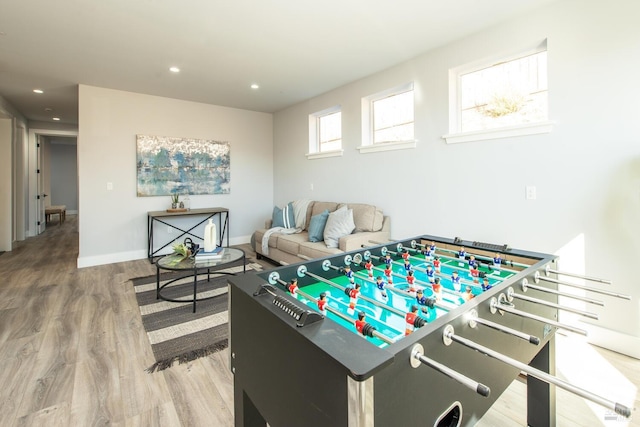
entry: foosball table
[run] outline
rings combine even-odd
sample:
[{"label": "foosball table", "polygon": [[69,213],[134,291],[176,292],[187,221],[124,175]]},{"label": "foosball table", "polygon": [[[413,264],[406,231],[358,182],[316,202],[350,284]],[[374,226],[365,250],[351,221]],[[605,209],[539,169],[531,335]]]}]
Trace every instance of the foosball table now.
[{"label": "foosball table", "polygon": [[[558,329],[586,335],[580,328],[558,322],[558,311],[565,310],[597,320],[595,313],[562,306],[558,297],[578,298],[587,304],[604,305],[600,300],[558,291],[558,285],[578,286],[558,279],[565,273],[557,270],[558,257],[498,245],[425,235],[406,240],[363,248],[357,251],[230,278],[230,334],[231,368],[234,375],[235,426],[423,426],[474,426],[517,376],[527,376],[527,421],[530,426],[555,426],[555,387],[563,388],[629,418],[630,408],[563,381],[555,375],[555,334]],[[581,286],[591,292],[619,298],[631,297],[594,287]],[[604,283],[604,279],[582,278]]]}]

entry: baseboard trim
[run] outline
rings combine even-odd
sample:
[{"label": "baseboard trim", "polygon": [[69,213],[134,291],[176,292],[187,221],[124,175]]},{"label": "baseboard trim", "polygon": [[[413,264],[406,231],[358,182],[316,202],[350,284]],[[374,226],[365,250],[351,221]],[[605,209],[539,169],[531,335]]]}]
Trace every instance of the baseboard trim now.
[{"label": "baseboard trim", "polygon": [[640,359],[640,337],[634,336],[600,326],[585,322],[581,322],[581,327],[587,330],[588,334],[586,338],[589,343],[601,347],[638,359]]},{"label": "baseboard trim", "polygon": [[[77,262],[77,267],[82,268],[100,265],[144,259],[148,257],[146,249],[142,250],[123,252],[92,256],[78,257]],[[229,238],[230,245],[248,244],[250,241],[250,236],[239,236],[241,237]],[[162,255],[172,252],[168,249],[158,254],[158,255]]]}]

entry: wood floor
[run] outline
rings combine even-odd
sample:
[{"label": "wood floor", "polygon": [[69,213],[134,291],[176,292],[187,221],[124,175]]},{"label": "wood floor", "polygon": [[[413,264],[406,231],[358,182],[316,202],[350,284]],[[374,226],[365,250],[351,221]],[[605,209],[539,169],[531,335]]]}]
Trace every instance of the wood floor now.
[{"label": "wood floor", "polygon": [[[140,315],[129,279],[155,273],[154,267],[144,260],[77,269],[78,240],[76,215],[68,215],[62,226],[52,225],[41,235],[19,243],[14,251],[0,255],[0,420],[0,426],[233,426],[232,376],[228,368],[228,350],[184,365],[177,365],[159,373],[149,374],[144,370],[154,362],[150,346],[141,323]],[[559,337],[558,369],[574,368],[577,360],[585,364],[582,376],[597,380],[590,390],[600,393],[620,393],[624,403],[638,406],[640,378],[640,361],[589,345],[570,337]],[[558,426],[613,426],[640,425],[636,421],[606,420],[605,411],[559,389],[558,394]],[[525,426],[525,386],[516,380],[478,425],[485,426]],[[603,376],[606,383],[614,383],[617,390],[604,390],[600,381]],[[567,376],[580,374],[567,369]],[[250,246],[242,247],[252,256]]]}]

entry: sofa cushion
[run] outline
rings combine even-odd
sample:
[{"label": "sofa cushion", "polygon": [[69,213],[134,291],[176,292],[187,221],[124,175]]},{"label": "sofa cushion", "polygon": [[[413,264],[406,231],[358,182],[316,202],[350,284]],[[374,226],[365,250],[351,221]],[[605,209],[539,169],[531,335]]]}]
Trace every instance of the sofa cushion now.
[{"label": "sofa cushion", "polygon": [[339,208],[345,206],[349,209],[353,209],[353,214],[354,222],[356,227],[355,232],[372,231],[378,231],[382,229],[383,223],[383,213],[375,206],[367,204],[340,204]]},{"label": "sofa cushion", "polygon": [[305,232],[301,233],[287,234],[279,234],[277,241],[276,247],[280,250],[287,253],[298,256],[299,251],[299,244],[308,241],[308,234]]},{"label": "sofa cushion", "polygon": [[304,242],[299,244],[299,255],[313,259],[320,258],[330,255],[337,254],[343,252],[338,248],[329,248],[322,242]]},{"label": "sofa cushion", "polygon": [[348,209],[345,205],[343,207],[329,214],[324,232],[324,240],[327,247],[332,248],[337,248],[340,238],[353,232],[355,228],[355,224],[353,218],[353,210]]},{"label": "sofa cushion", "polygon": [[280,209],[279,207],[275,206],[273,210],[272,219],[272,227],[295,228],[295,220],[294,209],[292,203],[288,203],[284,208]]},{"label": "sofa cushion", "polygon": [[323,241],[324,237],[324,231],[327,220],[330,212],[326,209],[324,211],[317,215],[311,217],[308,229],[309,241],[312,242],[318,242]]}]

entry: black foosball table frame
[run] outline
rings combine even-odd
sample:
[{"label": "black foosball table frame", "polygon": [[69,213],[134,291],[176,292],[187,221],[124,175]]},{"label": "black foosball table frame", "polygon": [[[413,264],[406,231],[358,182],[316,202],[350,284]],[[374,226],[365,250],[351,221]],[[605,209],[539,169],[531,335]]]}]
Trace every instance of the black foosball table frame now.
[{"label": "black foosball table frame", "polygon": [[[564,326],[558,320],[557,276],[557,256],[483,243],[424,235],[407,240],[369,247],[343,254],[230,278],[230,364],[234,378],[235,426],[373,426],[474,426],[510,384],[518,377],[527,378],[527,423],[531,426],[555,426],[555,384],[576,392],[573,386],[555,382],[555,332]],[[343,273],[338,269],[325,270],[327,260],[336,267],[350,263],[353,270],[363,268],[351,261],[391,253],[396,260],[403,251],[412,251],[432,241],[443,250],[453,251],[463,245],[482,262],[490,263],[494,253],[501,253],[506,265],[520,265],[513,276],[382,349],[327,318],[319,318],[317,313],[284,291],[273,279],[273,271],[284,281],[297,276],[299,289],[317,280],[300,272],[309,271],[329,279]],[[525,290],[527,283],[539,282],[541,275],[550,279],[543,284],[552,292],[528,292],[540,303],[512,297]],[[578,393],[628,416],[628,408],[578,389]]]}]

